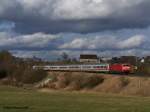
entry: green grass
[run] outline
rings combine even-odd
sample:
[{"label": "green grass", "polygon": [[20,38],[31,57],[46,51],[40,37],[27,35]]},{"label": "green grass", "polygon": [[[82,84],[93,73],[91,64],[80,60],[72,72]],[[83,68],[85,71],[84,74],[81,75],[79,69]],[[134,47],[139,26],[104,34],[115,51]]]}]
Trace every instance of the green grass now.
[{"label": "green grass", "polygon": [[9,87],[0,87],[0,112],[150,112],[150,97],[132,97],[112,95],[107,95],[95,93],[87,93],[63,92],[59,92],[41,93],[36,91],[26,90]]}]

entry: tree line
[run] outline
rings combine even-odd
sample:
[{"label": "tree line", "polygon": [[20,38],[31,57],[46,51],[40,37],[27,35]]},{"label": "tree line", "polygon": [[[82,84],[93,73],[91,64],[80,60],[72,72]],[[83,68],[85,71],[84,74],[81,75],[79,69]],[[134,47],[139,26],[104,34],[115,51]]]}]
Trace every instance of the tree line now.
[{"label": "tree line", "polygon": [[21,58],[14,57],[10,52],[6,51],[1,51],[0,54],[0,81],[1,79],[0,83],[4,84],[13,85],[20,85],[20,86],[24,84],[32,84],[37,82],[41,80],[48,75],[47,74],[47,73],[41,70],[33,70],[32,67],[33,65],[37,63],[37,62],[33,61],[35,60],[30,60],[30,64],[29,62],[24,60]]}]

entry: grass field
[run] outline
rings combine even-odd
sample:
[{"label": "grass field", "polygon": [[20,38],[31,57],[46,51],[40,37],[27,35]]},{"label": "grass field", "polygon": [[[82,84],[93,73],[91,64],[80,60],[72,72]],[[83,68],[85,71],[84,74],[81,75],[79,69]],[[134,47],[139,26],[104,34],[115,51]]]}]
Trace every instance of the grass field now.
[{"label": "grass field", "polygon": [[39,92],[32,90],[26,90],[15,88],[10,87],[6,87],[2,86],[4,87],[0,87],[0,112],[150,112],[150,97],[130,97],[111,95],[107,95],[95,93],[88,93],[62,92],[53,92],[45,93]]}]

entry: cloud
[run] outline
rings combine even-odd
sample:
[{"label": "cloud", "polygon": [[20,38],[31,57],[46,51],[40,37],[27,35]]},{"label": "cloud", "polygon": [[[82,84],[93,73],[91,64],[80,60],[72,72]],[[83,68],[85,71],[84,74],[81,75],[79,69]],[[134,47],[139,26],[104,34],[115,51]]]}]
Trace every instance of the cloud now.
[{"label": "cloud", "polygon": [[139,30],[140,29],[128,30],[120,30],[115,32],[113,31],[107,31],[95,33],[82,34],[78,33],[69,33],[49,34],[39,32],[31,34],[20,34],[12,32],[0,32],[0,50],[4,49],[14,51],[13,54],[17,56],[24,56],[22,57],[28,56],[30,57],[36,55],[34,56],[50,59],[56,59],[60,56],[62,52],[66,52],[73,57],[78,57],[80,53],[90,53],[99,54],[103,56],[109,56],[130,55],[145,55],[149,53],[150,48],[149,46],[150,42],[149,38],[150,32],[150,28],[145,28],[147,29]]},{"label": "cloud", "polygon": [[150,41],[149,37],[150,33],[150,1],[148,0],[0,0],[0,49],[4,49],[20,51],[24,55],[23,51],[40,56],[47,51],[47,57],[51,55],[58,55],[62,51],[66,51],[70,54],[75,55],[83,52],[82,51],[92,53],[97,53],[101,51],[103,55],[137,54],[141,52],[140,54],[148,54]]},{"label": "cloud", "polygon": [[71,32],[84,33],[97,32],[107,30],[115,30],[127,28],[144,28],[149,26],[150,24],[150,16],[149,12],[150,8],[150,1],[148,0],[93,0],[12,0],[1,0],[0,3],[0,19],[5,20],[13,21],[16,25],[15,29],[17,32],[30,33],[43,32],[50,33]]},{"label": "cloud", "polygon": [[[135,7],[138,5],[142,5],[140,4],[147,2],[147,0],[132,0],[134,1],[128,0],[79,0],[71,0],[73,1],[67,0],[60,0],[56,2],[55,7],[53,14],[56,19],[83,19],[106,18],[112,16],[119,11],[125,13],[125,9],[127,9]],[[79,11],[76,11],[77,10]]]},{"label": "cloud", "polygon": [[136,35],[134,36],[129,38],[125,40],[118,43],[118,48],[125,49],[126,48],[130,48],[128,49],[133,48],[139,47],[143,44],[144,44],[145,37],[142,35]]},{"label": "cloud", "polygon": [[124,50],[118,51],[120,50],[114,51],[109,50],[105,51],[97,51],[89,50],[83,51],[85,50],[80,51],[66,50],[54,50],[48,51],[50,50],[46,51],[26,51],[16,50],[12,50],[11,53],[13,53],[14,56],[20,57],[24,57],[24,58],[28,57],[32,58],[34,56],[38,57],[45,60],[52,60],[52,61],[60,59],[63,52],[65,52],[70,56],[68,57],[79,59],[79,55],[82,54],[96,54],[101,57],[107,57],[109,58],[115,56],[126,56],[131,55],[140,56],[144,57],[142,56],[149,56],[149,50],[128,49],[129,50]]},{"label": "cloud", "polygon": [[0,32],[0,46],[1,48],[12,49],[35,49],[33,48],[38,49],[43,48],[43,49],[47,47],[54,47],[54,46],[53,42],[59,38],[59,35],[54,35],[42,33],[41,32],[28,35],[15,35],[15,36],[10,33],[6,32]]},{"label": "cloud", "polygon": [[[16,0],[17,4],[18,2],[20,6],[23,7],[24,11],[28,13],[31,13],[40,15],[49,19],[80,19],[99,18],[104,18],[111,15],[119,10],[123,10],[128,8],[132,8],[133,7],[141,4],[147,2],[147,0],[132,0],[134,1],[126,0],[79,0],[71,0],[73,1],[67,0],[29,0],[31,1],[25,0]],[[79,11],[76,11],[77,10]]]},{"label": "cloud", "polygon": [[130,55],[148,55],[150,48],[149,46],[150,42],[149,38],[150,32],[150,28],[145,28],[147,29],[139,30],[140,29],[128,30],[120,30],[115,32],[113,31],[107,31],[95,33],[82,34],[78,33],[66,33],[52,34],[48,34],[40,32],[29,34],[20,34],[12,32],[0,32],[0,50],[4,49],[14,51],[13,54],[17,56],[24,56],[22,57],[28,56],[30,57],[35,55],[36,56],[49,59],[56,59],[60,56],[62,52],[66,52],[73,57],[75,56],[77,57],[81,53],[90,53],[99,54],[103,56],[109,56]]},{"label": "cloud", "polygon": [[144,43],[145,37],[142,35],[135,35],[132,37],[128,37],[125,39],[124,40],[118,37],[113,36],[109,35],[108,37],[104,36],[99,36],[84,38],[76,38],[70,42],[66,43],[61,46],[60,47],[60,48],[65,49],[98,49],[96,50],[101,49],[115,49],[113,50],[122,49],[132,49],[138,47],[142,47],[140,46]]}]

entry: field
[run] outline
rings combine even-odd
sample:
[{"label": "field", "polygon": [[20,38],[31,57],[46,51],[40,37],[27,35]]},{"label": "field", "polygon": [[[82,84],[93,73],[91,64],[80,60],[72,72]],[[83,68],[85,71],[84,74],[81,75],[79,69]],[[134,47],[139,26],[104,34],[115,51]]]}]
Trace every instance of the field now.
[{"label": "field", "polygon": [[55,92],[53,91],[45,93],[43,92],[39,92],[35,90],[27,90],[10,87],[0,87],[0,112],[149,112],[150,110],[150,97],[133,97],[125,96],[107,95],[96,93],[89,93],[69,92],[62,92],[57,91]]}]

